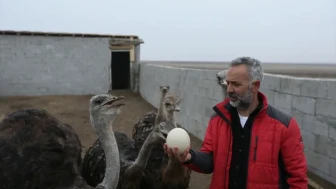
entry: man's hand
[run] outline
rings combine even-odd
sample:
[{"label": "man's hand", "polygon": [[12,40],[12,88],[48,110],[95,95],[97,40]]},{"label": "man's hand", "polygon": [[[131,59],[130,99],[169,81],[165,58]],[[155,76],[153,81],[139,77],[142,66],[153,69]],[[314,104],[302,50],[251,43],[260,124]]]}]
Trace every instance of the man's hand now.
[{"label": "man's hand", "polygon": [[181,154],[179,154],[178,149],[179,148],[175,148],[173,149],[168,147],[166,143],[164,143],[164,151],[169,157],[176,158],[179,162],[183,163],[190,160],[191,158],[191,154],[189,153],[190,147],[186,147],[188,148]]}]

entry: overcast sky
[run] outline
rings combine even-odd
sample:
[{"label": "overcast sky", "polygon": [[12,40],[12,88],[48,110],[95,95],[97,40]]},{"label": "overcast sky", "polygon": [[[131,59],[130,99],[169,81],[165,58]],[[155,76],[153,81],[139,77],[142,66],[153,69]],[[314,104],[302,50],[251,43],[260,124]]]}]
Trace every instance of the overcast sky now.
[{"label": "overcast sky", "polygon": [[227,61],[239,56],[252,56],[266,62],[302,62],[325,63],[336,63],[336,0],[202,0],[91,0],[0,0],[0,30],[23,30],[65,32],[122,34],[137,35],[145,41],[141,50],[141,60],[148,60]]}]

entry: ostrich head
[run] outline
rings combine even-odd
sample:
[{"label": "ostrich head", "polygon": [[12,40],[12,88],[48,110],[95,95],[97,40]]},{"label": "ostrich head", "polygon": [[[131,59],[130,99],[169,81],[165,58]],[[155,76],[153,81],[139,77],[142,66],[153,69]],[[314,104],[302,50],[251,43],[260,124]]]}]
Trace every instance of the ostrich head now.
[{"label": "ostrich head", "polygon": [[226,76],[227,70],[225,70],[218,72],[216,75],[218,84],[220,85],[222,89],[222,93],[225,99],[227,96],[227,91],[226,93],[227,87]]},{"label": "ostrich head", "polygon": [[[123,103],[118,102],[125,97],[121,96],[114,96],[110,94],[100,94],[93,96],[90,100],[90,108],[89,108],[91,120],[94,122],[100,122],[102,121],[111,123],[117,116],[121,111],[120,108],[125,104]],[[103,129],[101,128],[94,128],[97,129]],[[91,125],[95,125],[97,124],[93,124]]]},{"label": "ostrich head", "polygon": [[149,137],[147,138],[149,143],[156,144],[160,143],[160,144],[166,141],[166,138],[170,130],[171,130],[176,127],[173,124],[165,122],[162,122],[160,123],[154,127],[151,133],[151,137]]},{"label": "ostrich head", "polygon": [[170,87],[168,86],[160,86],[160,91],[163,93],[167,93],[169,91]]},{"label": "ostrich head", "polygon": [[227,70],[223,70],[223,71],[218,72],[216,75],[219,86],[220,84],[222,87],[226,87],[227,85],[226,80],[225,82],[226,76],[226,74]]},{"label": "ostrich head", "polygon": [[176,96],[171,95],[167,95],[167,97],[166,95],[163,101],[164,108],[166,112],[166,113],[171,114],[173,114],[175,112],[179,112],[180,110],[180,108],[178,107],[180,103],[180,98]]}]

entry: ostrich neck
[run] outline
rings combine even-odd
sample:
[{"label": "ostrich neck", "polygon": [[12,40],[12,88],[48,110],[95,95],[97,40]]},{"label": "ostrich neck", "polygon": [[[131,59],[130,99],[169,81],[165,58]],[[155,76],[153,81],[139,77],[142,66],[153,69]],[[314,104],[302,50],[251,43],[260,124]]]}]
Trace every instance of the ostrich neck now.
[{"label": "ostrich neck", "polygon": [[147,138],[144,143],[139,152],[138,156],[133,164],[137,167],[141,169],[144,169],[146,167],[148,159],[149,159],[151,151],[152,151],[153,146],[151,141],[153,140],[153,134],[151,133]]},{"label": "ostrich neck", "polygon": [[115,137],[113,132],[112,125],[115,119],[111,120],[101,119],[93,122],[94,128],[107,128],[107,130],[96,130],[98,137],[104,151],[106,162],[106,167],[104,179],[100,185],[100,187],[103,186],[103,188],[109,189],[113,189],[117,188],[118,180],[119,182],[120,162],[119,151]]},{"label": "ostrich neck", "polygon": [[156,125],[164,119],[163,112],[163,101],[166,94],[165,92],[162,92],[160,100],[159,107],[156,119],[155,124]]},{"label": "ostrich neck", "polygon": [[176,124],[174,112],[166,112],[165,118],[166,116],[166,122],[171,123],[176,127]]}]

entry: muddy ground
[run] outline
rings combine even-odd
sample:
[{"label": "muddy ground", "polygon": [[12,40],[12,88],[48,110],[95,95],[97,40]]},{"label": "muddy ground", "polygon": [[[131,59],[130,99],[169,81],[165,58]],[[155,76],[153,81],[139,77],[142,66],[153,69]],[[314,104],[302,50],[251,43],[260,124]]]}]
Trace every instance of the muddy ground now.
[{"label": "muddy ground", "polygon": [[[62,121],[71,125],[77,132],[81,140],[84,147],[84,151],[93,143],[96,138],[91,127],[89,118],[88,105],[91,95],[85,96],[52,96],[30,97],[0,97],[0,118],[5,115],[19,109],[26,108],[41,108],[48,111]],[[115,130],[125,132],[130,138],[133,124],[146,112],[154,110],[154,107],[141,98],[143,97],[129,91],[114,91],[113,95],[125,95],[125,105],[116,123]],[[205,189],[209,186],[211,175],[206,175],[193,172],[190,184],[190,189]],[[198,149],[201,147],[201,141],[191,135],[192,145],[193,148]]]}]

